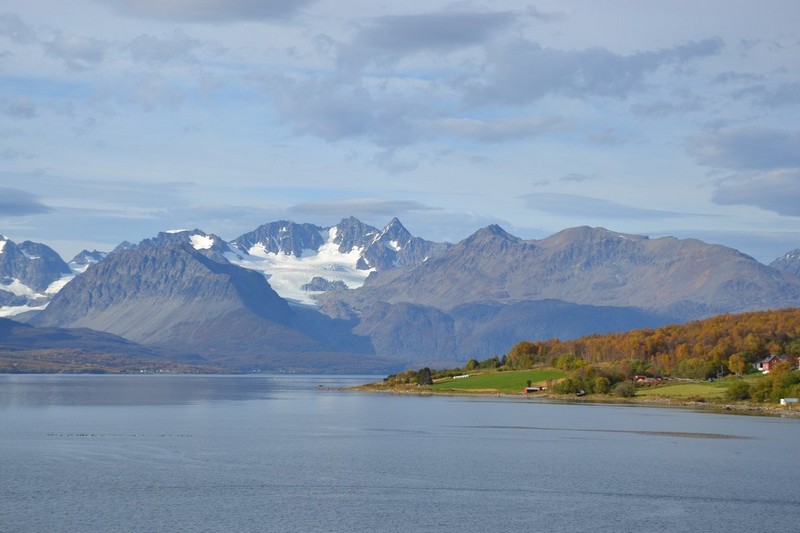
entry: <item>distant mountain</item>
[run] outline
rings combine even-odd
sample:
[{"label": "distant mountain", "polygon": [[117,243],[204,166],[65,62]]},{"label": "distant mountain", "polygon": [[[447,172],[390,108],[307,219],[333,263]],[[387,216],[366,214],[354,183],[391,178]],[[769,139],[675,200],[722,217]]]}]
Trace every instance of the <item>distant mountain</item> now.
[{"label": "distant mountain", "polygon": [[800,277],[800,249],[796,249],[789,252],[788,253],[772,262],[769,266],[784,273],[786,273]]},{"label": "distant mountain", "polygon": [[18,244],[0,235],[0,307],[16,307],[23,309],[44,305],[49,297],[46,293],[58,291],[57,283],[69,277],[73,274],[70,268],[55,251],[43,244],[26,241]]},{"label": "distant mountain", "polygon": [[496,226],[488,226],[436,257],[408,268],[386,271],[370,277],[361,289],[343,294],[326,295],[326,300],[338,299],[357,310],[377,301],[392,303],[409,302],[447,310],[469,302],[507,302],[554,299],[585,305],[635,307],[686,320],[718,313],[792,306],[800,304],[800,283],[736,250],[691,239],[660,238],[656,239],[612,232],[601,228],[572,228],[541,240],[526,241],[513,236]]},{"label": "distant mountain", "polygon": [[21,373],[54,372],[71,372],[76,373],[166,371],[197,372],[217,372],[221,370],[206,366],[196,366],[189,363],[176,363],[170,359],[175,354],[164,354],[111,334],[85,329],[39,328],[0,317],[0,372]]},{"label": "distant mountain", "polygon": [[572,339],[585,335],[597,333],[623,332],[633,328],[654,327],[672,322],[669,318],[630,307],[596,306],[574,304],[558,300],[540,300],[509,303],[489,302],[463,304],[447,311],[435,307],[409,303],[376,303],[361,314],[361,319],[354,332],[371,337],[377,353],[397,358],[417,367],[428,365],[444,367],[472,358],[481,359],[494,355],[501,356],[520,340],[561,338]]},{"label": "distant mountain", "polygon": [[352,217],[343,219],[338,225],[325,228],[311,224],[299,224],[288,221],[270,222],[229,242],[235,253],[227,256],[234,264],[262,272],[268,277],[273,288],[282,296],[294,302],[315,305],[313,298],[316,294],[325,290],[360,287],[370,273],[416,264],[436,256],[450,247],[449,243],[436,243],[412,236],[396,217],[382,231]]},{"label": "distant mountain", "polygon": [[[199,232],[186,232],[182,234],[163,233],[130,249],[112,253],[67,285],[31,323],[37,326],[88,328],[112,333],[156,349],[201,356],[208,362],[236,368],[292,368],[293,360],[302,361],[301,368],[330,369],[340,363],[342,367],[352,366],[352,358],[358,359],[365,367],[390,367],[388,363],[372,356],[370,344],[352,335],[346,325],[320,315],[311,326],[271,289],[263,275],[234,265],[218,254],[214,239]],[[341,361],[335,362],[329,353],[337,353]]]},{"label": "distant mountain", "polygon": [[91,265],[99,262],[107,256],[107,253],[94,250],[93,251],[83,250],[71,260],[68,264],[71,270],[76,273],[82,273]]},{"label": "distant mountain", "polygon": [[[38,327],[85,328],[108,332],[160,353],[170,353],[186,361],[218,364],[238,370],[278,370],[356,372],[380,372],[412,366],[451,366],[469,357],[481,358],[503,354],[520,340],[569,339],[588,334],[615,332],[682,322],[721,313],[800,306],[800,278],[791,269],[793,253],[767,267],[736,250],[691,239],[651,238],[588,227],[571,228],[541,240],[523,240],[492,224],[456,244],[434,243],[413,236],[395,217],[381,230],[350,217],[329,228],[286,221],[269,222],[229,242],[198,229],[162,232],[137,244],[124,243],[108,254],[84,251],[70,263],[75,279],[64,266],[42,294],[29,287],[27,293],[0,292],[0,314],[33,307],[33,301],[46,308],[27,320]],[[23,250],[3,238],[0,260],[16,264],[37,255],[32,244]],[[21,277],[4,277],[0,290],[22,287]]]},{"label": "distant mountain", "polygon": [[800,306],[800,280],[761,264],[736,250],[691,239],[655,239],[586,227],[569,229],[542,240],[522,240],[493,225],[479,231],[435,257],[415,265],[375,273],[357,290],[326,293],[318,297],[321,310],[331,316],[359,322],[354,332],[371,336],[376,352],[423,362],[435,357],[455,359],[505,353],[516,341],[552,338],[570,339],[585,334],[613,332],[676,323],[720,313]]}]

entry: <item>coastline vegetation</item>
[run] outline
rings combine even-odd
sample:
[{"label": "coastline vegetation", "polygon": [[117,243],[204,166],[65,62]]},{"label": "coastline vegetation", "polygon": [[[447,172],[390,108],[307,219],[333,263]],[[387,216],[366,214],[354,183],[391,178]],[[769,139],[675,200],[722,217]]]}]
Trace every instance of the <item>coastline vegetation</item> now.
[{"label": "coastline vegetation", "polygon": [[[628,399],[632,401],[672,403],[711,404],[744,407],[778,404],[783,398],[800,398],[800,372],[797,368],[800,357],[800,309],[779,310],[722,315],[681,325],[585,337],[573,340],[520,341],[503,357],[496,356],[480,361],[471,359],[462,367],[439,370],[424,368],[392,375],[365,389],[431,393],[482,393],[529,394],[553,398],[580,397],[599,400]],[[777,362],[766,375],[756,368],[759,362],[770,357],[777,357]]]}]

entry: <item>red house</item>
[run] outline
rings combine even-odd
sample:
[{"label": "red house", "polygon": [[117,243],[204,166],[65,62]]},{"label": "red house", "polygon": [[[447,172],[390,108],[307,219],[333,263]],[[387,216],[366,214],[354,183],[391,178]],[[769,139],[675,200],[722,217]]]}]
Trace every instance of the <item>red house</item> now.
[{"label": "red house", "polygon": [[[770,355],[764,359],[755,363],[756,368],[765,374],[769,373],[778,363],[783,362],[789,360],[789,357],[784,355],[779,356],[777,355]],[[795,367],[797,362],[795,361]]]}]

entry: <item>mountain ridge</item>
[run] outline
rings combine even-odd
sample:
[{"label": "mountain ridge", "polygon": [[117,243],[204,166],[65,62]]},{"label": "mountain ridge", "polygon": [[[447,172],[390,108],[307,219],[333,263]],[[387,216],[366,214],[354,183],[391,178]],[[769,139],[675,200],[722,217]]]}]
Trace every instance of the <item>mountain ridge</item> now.
[{"label": "mountain ridge", "polygon": [[331,227],[282,221],[265,224],[229,242],[199,229],[164,231],[137,244],[121,243],[114,251],[79,254],[70,264],[74,276],[29,323],[49,327],[88,327],[117,334],[153,349],[182,354],[236,369],[294,368],[306,371],[338,369],[384,369],[436,363],[447,364],[464,358],[504,353],[519,340],[553,336],[563,338],[675,323],[720,313],[800,305],[800,278],[733,249],[692,239],[652,238],[585,226],[569,228],[540,240],[520,239],[494,224],[481,229],[456,244],[434,243],[412,236],[396,217],[380,230],[350,217]]}]

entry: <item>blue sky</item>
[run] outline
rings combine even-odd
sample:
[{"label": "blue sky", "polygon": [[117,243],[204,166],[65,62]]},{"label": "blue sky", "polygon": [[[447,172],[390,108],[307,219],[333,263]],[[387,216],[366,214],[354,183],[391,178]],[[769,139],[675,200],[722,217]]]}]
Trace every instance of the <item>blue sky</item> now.
[{"label": "blue sky", "polygon": [[797,0],[739,1],[441,1],[253,0],[9,0],[0,7],[0,233],[13,240],[44,242],[69,259],[83,248],[109,250],[124,240],[137,242],[162,230],[196,227],[229,240],[278,218],[329,226],[350,215],[380,227],[397,215],[415,236],[456,242],[492,222],[523,238],[541,238],[565,228],[584,225],[653,236],[691,237],[736,248],[766,263],[800,245],[800,8]]}]

